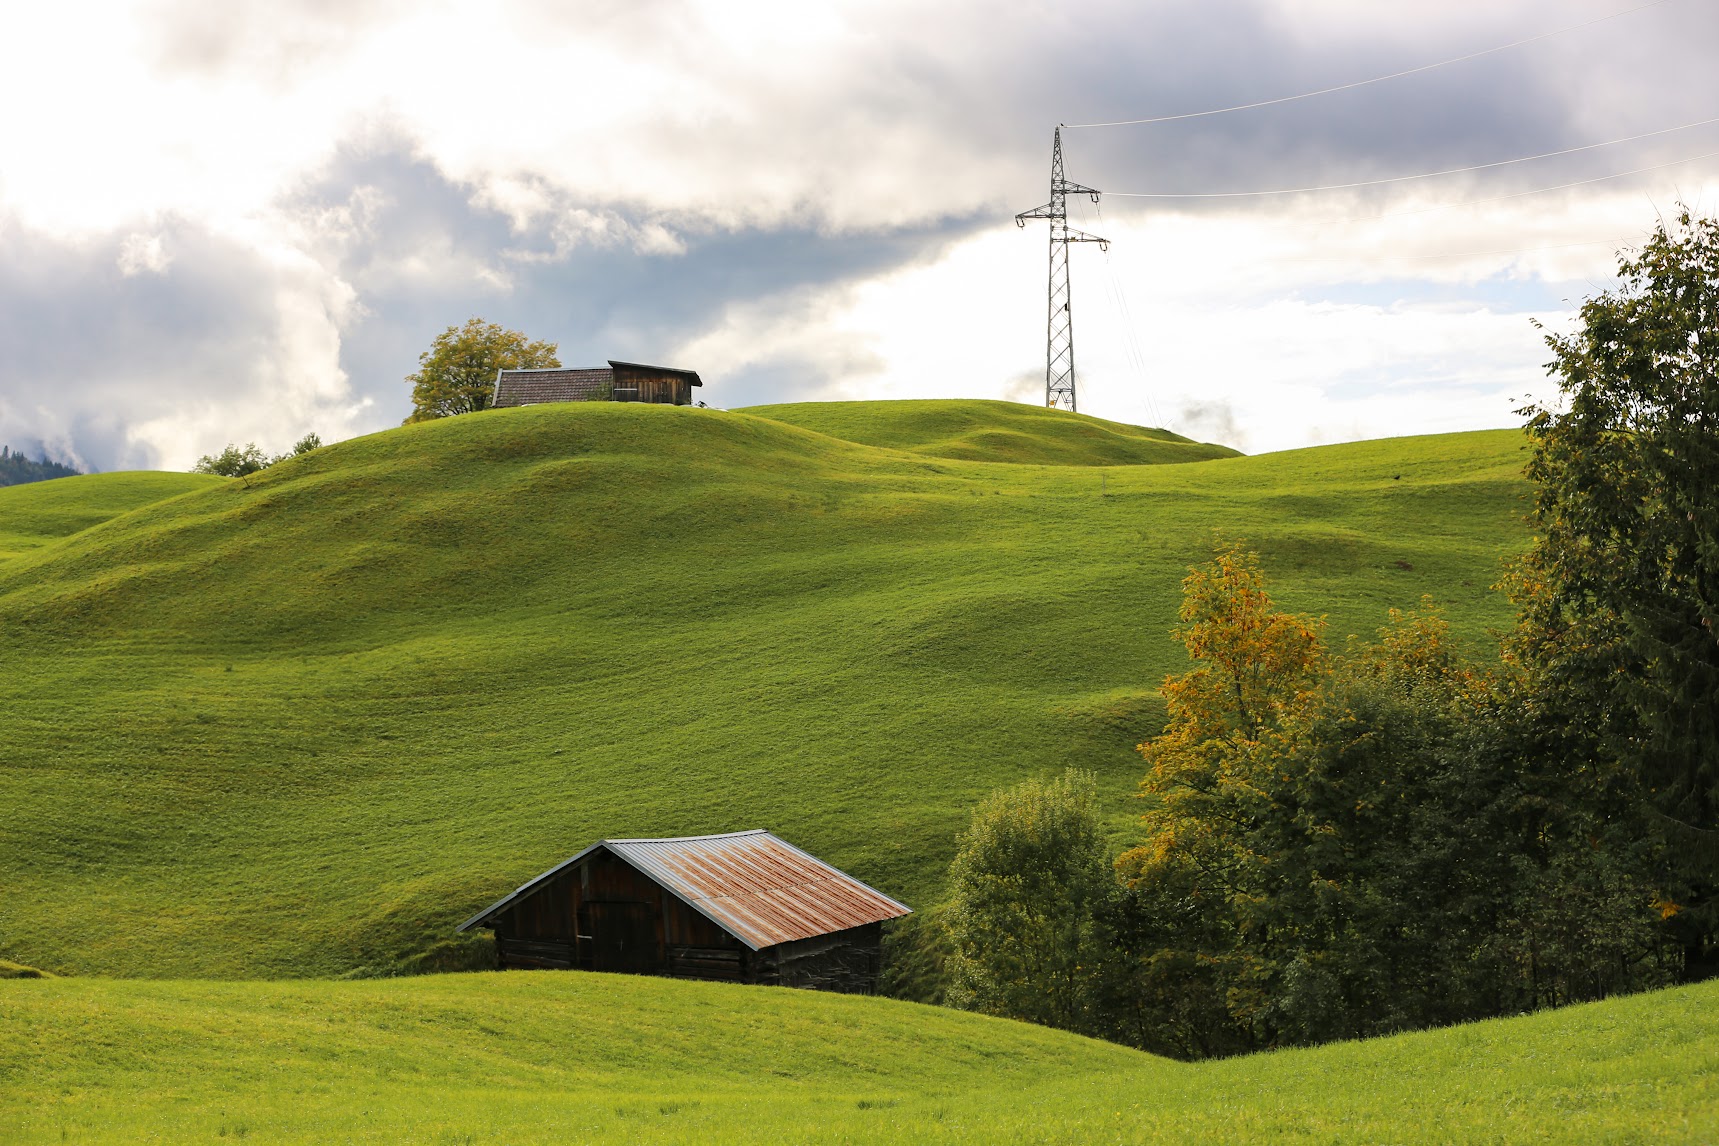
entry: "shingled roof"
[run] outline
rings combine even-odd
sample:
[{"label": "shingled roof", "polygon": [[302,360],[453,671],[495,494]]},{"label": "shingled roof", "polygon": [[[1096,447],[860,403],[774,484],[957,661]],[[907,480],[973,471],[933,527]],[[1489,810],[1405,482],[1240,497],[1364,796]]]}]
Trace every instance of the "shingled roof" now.
[{"label": "shingled roof", "polygon": [[544,403],[588,400],[605,397],[612,388],[614,375],[612,368],[544,368],[542,369],[499,370],[492,407],[512,407]]},{"label": "shingled roof", "polygon": [[911,909],[762,829],[712,836],[602,840],[525,884],[460,925],[459,931],[482,925],[545,882],[600,849],[607,849],[754,950],[905,916]]}]

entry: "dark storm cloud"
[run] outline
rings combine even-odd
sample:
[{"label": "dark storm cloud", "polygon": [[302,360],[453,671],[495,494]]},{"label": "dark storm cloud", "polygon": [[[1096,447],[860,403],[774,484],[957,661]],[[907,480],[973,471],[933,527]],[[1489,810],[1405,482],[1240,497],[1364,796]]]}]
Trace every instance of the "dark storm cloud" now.
[{"label": "dark storm cloud", "polygon": [[[359,295],[363,311],[343,331],[341,361],[355,391],[397,420],[407,412],[405,378],[435,334],[474,315],[559,343],[562,362],[597,364],[609,359],[660,361],[733,304],[780,297],[784,308],[820,289],[927,259],[989,219],[949,218],[871,233],[822,234],[808,227],[717,229],[695,220],[640,216],[623,204],[586,203],[556,192],[524,227],[412,153],[400,140],[349,150],[291,199],[286,209],[324,231],[322,258]],[[720,382],[704,396],[727,405],[774,400],[828,380],[806,362],[771,361]],[[641,242],[662,244],[665,235],[675,243],[670,249],[640,249]]]},{"label": "dark storm cloud", "polygon": [[[1581,145],[1719,116],[1719,72],[1710,63],[1719,39],[1719,9],[1689,0],[1676,1],[1502,52],[1367,87],[1237,113],[1154,124],[1067,131],[1072,178],[1112,191],[1246,190],[1375,179],[1489,162]],[[1058,43],[1059,98],[1045,103],[1069,123],[1181,114],[1285,96],[1417,66],[1574,24],[1619,8],[1539,4],[1480,11],[1409,38],[1402,9],[1384,8],[1317,26],[1256,4],[1159,5],[1134,15],[1117,12]],[[1440,181],[1435,188],[1504,191],[1586,178],[1719,149],[1719,125],[1646,141]],[[1209,205],[1228,210],[1258,210],[1260,200]],[[1148,203],[1118,201],[1117,206],[1146,210]]]}]

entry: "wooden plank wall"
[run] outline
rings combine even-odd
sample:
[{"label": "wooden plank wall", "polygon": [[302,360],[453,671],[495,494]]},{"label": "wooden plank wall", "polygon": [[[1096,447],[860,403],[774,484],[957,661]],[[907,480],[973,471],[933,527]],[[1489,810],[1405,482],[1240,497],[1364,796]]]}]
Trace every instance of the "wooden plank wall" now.
[{"label": "wooden plank wall", "polygon": [[636,401],[675,405],[692,404],[690,380],[680,376],[643,371],[618,367],[615,371],[614,396],[617,401]]}]

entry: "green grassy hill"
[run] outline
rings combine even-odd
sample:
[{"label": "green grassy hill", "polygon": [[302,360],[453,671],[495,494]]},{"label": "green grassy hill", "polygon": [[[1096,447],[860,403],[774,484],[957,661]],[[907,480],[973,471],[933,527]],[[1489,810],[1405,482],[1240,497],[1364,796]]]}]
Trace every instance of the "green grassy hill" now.
[{"label": "green grassy hill", "polygon": [[0,561],[86,529],[144,505],[151,504],[179,494],[224,484],[226,479],[205,475],[142,471],[83,475],[0,488]]},{"label": "green grassy hill", "polygon": [[561,1143],[566,1142],[909,1143],[1408,1142],[1707,1142],[1719,1120],[1719,983],[1684,988],[1438,1031],[1197,1064],[1180,1064],[1042,1028],[890,1000],[594,974],[541,972],[424,977],[356,983],[244,983],[59,980],[0,982],[0,1138],[10,1143],[149,1141]]},{"label": "green grassy hill", "polygon": [[1100,466],[1176,463],[1238,456],[1236,451],[1224,446],[1200,443],[1169,432],[1005,401],[929,399],[884,402],[866,401],[796,403],[750,407],[740,412],[799,426],[850,442],[908,451],[937,458],[1024,464]]},{"label": "green grassy hill", "polygon": [[[1523,545],[1520,435],[1500,432],[1403,439],[1180,465],[1046,466],[957,461],[865,445],[745,413],[595,403],[530,407],[409,426],[315,451],[242,481],[211,481],[0,561],[1,744],[0,835],[0,957],[61,972],[140,976],[282,977],[372,974],[434,966],[455,921],[598,837],[770,829],[919,908],[934,903],[967,809],[994,786],[1073,763],[1099,772],[1119,835],[1131,830],[1140,760],[1130,748],[1162,719],[1156,684],[1186,661],[1169,635],[1186,566],[1206,556],[1215,529],[1258,546],[1287,606],[1330,615],[1333,637],[1375,629],[1387,608],[1433,593],[1471,639],[1508,616],[1488,587],[1502,557]],[[34,536],[10,512],[21,489],[0,500],[0,531]],[[193,480],[162,476],[164,496]]]}]

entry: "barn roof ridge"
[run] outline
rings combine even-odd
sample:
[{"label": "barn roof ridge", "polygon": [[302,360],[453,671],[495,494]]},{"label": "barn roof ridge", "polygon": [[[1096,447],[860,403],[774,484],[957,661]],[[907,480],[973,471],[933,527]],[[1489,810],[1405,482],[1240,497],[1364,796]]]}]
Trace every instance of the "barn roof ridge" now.
[{"label": "barn roof ridge", "polygon": [[[485,922],[516,901],[602,847],[650,879],[686,905],[717,924],[754,951],[786,941],[910,914],[913,909],[762,828],[737,832],[685,837],[654,837],[599,840],[521,886],[460,924],[456,930],[462,932]],[[697,886],[687,871],[667,862],[648,845],[684,844],[762,836],[820,869],[813,878],[803,878],[771,888],[722,892]],[[841,886],[850,893],[842,905],[803,903],[793,891],[820,886]],[[785,917],[824,929],[775,939],[766,932],[774,925],[779,930]],[[731,857],[734,868],[726,873],[700,872],[705,875],[725,874],[735,879],[746,865]],[[814,913],[824,918],[813,924]]]},{"label": "barn roof ridge", "polygon": [[617,360],[607,360],[611,369],[636,369],[656,371],[686,376],[691,380],[691,384],[702,387],[702,382],[696,371],[680,368]]},{"label": "barn roof ridge", "polygon": [[673,842],[684,842],[719,839],[765,834],[771,834],[767,829],[759,828],[726,833],[717,833],[689,836],[607,838],[597,842],[605,844],[658,843]]}]

